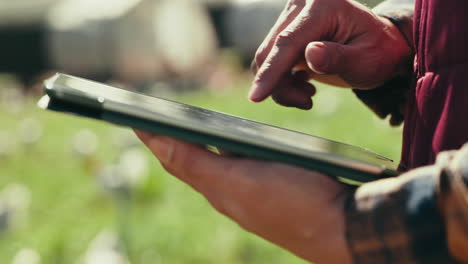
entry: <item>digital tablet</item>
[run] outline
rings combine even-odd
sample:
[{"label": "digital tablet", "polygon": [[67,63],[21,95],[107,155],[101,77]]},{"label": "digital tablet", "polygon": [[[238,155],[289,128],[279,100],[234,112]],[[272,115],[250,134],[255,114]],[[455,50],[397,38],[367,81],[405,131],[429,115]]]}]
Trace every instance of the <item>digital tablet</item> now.
[{"label": "digital tablet", "polygon": [[130,127],[160,135],[168,136],[187,142],[212,146],[254,159],[271,161],[284,163],[321,172],[346,182],[351,182],[357,184],[398,175],[397,166],[391,159],[362,148],[266,124],[165,99],[149,96],[135,92],[118,88],[76,77],[58,73],[44,82],[45,94],[38,103],[41,108],[102,120],[119,125]]}]

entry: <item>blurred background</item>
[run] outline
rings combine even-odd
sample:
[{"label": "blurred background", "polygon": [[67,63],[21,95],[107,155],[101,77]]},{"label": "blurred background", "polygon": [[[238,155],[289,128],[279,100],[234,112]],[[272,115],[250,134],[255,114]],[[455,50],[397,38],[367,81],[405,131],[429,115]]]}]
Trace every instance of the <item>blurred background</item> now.
[{"label": "blurred background", "polygon": [[[277,106],[271,100],[255,105],[245,99],[252,76],[247,70],[256,50],[285,4],[285,0],[13,0],[0,0],[0,263],[24,264],[55,263],[101,264],[198,263],[306,263],[294,256],[242,230],[234,223],[214,211],[202,197],[163,171],[159,164],[139,142],[130,130],[94,121],[39,110],[35,104],[41,94],[41,81],[57,71],[71,74],[119,86],[320,136],[370,149],[399,161],[402,128],[390,128],[385,120],[379,120],[347,90],[320,85],[311,112]],[[380,1],[364,1],[370,8]]]}]

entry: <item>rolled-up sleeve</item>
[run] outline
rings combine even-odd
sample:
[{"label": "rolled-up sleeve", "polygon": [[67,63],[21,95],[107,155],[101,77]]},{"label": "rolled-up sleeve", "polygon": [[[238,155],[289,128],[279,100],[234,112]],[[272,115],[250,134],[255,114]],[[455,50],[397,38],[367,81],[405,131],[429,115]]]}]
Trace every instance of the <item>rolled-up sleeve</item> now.
[{"label": "rolled-up sleeve", "polygon": [[413,170],[396,178],[382,180],[366,184],[358,188],[354,194],[348,198],[346,209],[347,241],[355,263],[468,263],[468,143],[461,150],[441,153],[434,165]]}]

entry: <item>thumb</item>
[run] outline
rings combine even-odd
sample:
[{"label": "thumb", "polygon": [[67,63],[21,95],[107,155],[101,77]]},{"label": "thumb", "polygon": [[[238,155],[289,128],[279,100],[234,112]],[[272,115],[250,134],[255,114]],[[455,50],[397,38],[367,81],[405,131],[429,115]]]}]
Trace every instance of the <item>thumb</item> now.
[{"label": "thumb", "polygon": [[306,48],[305,53],[305,57],[308,67],[313,71],[319,74],[339,74],[346,71],[346,70],[353,66],[348,62],[352,61],[350,59],[352,51],[351,47],[334,42],[310,42]]}]

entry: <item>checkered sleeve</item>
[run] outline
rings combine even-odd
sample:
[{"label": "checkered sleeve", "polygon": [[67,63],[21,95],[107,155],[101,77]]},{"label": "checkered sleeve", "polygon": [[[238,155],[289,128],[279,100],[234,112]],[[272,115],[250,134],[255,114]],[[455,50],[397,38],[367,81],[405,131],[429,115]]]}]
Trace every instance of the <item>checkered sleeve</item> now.
[{"label": "checkered sleeve", "polygon": [[468,144],[466,144],[459,152],[447,152],[438,156],[437,164],[441,164],[442,169],[438,189],[438,200],[441,213],[443,215],[448,248],[452,256],[463,263],[468,263]]},{"label": "checkered sleeve", "polygon": [[468,143],[463,149],[440,154],[435,165],[417,169],[395,178],[382,180],[366,184],[358,188],[354,194],[349,197],[346,208],[347,241],[355,263],[468,263]]}]

